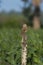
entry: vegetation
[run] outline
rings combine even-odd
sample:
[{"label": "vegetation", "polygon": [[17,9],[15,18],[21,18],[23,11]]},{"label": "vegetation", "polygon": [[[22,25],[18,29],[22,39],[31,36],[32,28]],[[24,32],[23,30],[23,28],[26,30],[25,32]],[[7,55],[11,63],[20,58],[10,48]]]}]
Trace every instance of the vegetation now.
[{"label": "vegetation", "polygon": [[0,27],[11,27],[15,28],[19,27],[20,28],[21,27],[23,23],[27,23],[27,21],[23,15],[23,14],[12,11],[8,13],[3,12],[1,13],[0,14]]},{"label": "vegetation", "polygon": [[[31,22],[33,16],[31,16],[31,6],[33,5],[29,4],[31,5],[26,8],[26,6],[28,2],[28,0],[21,0],[25,3],[24,4],[23,14],[21,13],[19,13],[12,11],[8,13],[4,12],[4,11],[0,13],[0,65],[21,65],[21,27],[23,23],[25,23],[29,25],[29,27],[32,23]],[[27,53],[28,51],[27,56],[27,65],[43,65],[43,29],[35,30],[34,30],[30,28],[31,29],[28,28],[27,36],[28,36],[27,44],[28,48],[27,46]],[[43,15],[42,15],[41,20],[42,22],[41,23],[43,28],[43,23],[42,25],[43,21]],[[23,16],[24,13],[25,17]]]},{"label": "vegetation", "polygon": [[[8,13],[7,13],[3,11],[3,12],[0,13],[0,27],[4,27],[2,26],[7,27],[19,28],[18,27],[20,28],[21,27],[23,23],[25,23],[30,26],[32,25],[31,19],[32,21],[32,15],[31,18],[29,14],[28,20],[22,13],[12,11]],[[41,27],[43,27],[43,20],[42,16],[43,18],[43,13],[40,15],[42,15],[41,18]],[[29,10],[30,10],[30,9],[29,8]],[[28,13],[27,12],[27,14],[28,14]]]},{"label": "vegetation", "polygon": [[[0,65],[21,65],[21,30],[18,28],[6,28],[4,27],[0,29]],[[28,47],[27,48],[28,52],[27,59],[27,65],[43,65],[43,29],[38,30],[36,31],[32,29],[27,28],[29,29],[27,33],[28,38],[27,43]]]}]

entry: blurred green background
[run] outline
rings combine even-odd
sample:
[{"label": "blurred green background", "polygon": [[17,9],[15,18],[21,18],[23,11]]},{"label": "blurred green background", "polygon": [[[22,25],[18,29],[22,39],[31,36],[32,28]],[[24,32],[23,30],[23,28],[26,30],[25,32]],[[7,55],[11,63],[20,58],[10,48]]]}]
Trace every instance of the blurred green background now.
[{"label": "blurred green background", "polygon": [[[41,14],[40,19],[41,25],[40,29],[36,30],[33,30],[32,25],[32,20],[34,11],[30,10],[32,9],[32,4],[31,4],[28,6],[26,6],[28,2],[28,0],[22,0],[24,3],[24,7],[22,8],[22,12],[17,12],[13,10],[9,12],[1,11],[0,14],[0,65],[21,65],[21,29],[23,24],[26,23],[28,26],[28,32],[26,33],[28,37],[27,44],[28,45],[27,50],[28,54],[27,52],[27,65],[43,65],[43,11],[39,13]],[[2,3],[1,0],[0,3]]]}]

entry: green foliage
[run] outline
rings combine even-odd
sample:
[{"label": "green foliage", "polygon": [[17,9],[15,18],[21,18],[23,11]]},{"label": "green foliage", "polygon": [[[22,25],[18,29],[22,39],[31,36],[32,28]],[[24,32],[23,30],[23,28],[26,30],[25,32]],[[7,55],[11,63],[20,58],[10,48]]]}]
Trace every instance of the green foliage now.
[{"label": "green foliage", "polygon": [[4,30],[0,30],[0,54],[1,52],[0,57],[2,63],[0,64],[3,65],[8,65],[4,63],[7,63],[11,65],[20,65],[20,62],[21,58],[20,60],[21,55],[20,57],[21,51],[20,43],[19,39],[20,41],[19,29],[17,32],[17,29],[8,29],[10,30],[6,29],[2,29]]},{"label": "green foliage", "polygon": [[[1,12],[3,13],[0,13],[0,28],[3,27],[8,27],[17,28],[21,28],[22,24],[26,21],[27,22],[24,16],[20,13],[20,14],[15,12],[5,13]],[[25,20],[25,21],[24,22],[24,20]]]},{"label": "green foliage", "polygon": [[[29,39],[27,43],[28,43],[28,64],[27,65],[30,63],[31,65],[34,64],[32,65],[43,65],[43,51],[42,53],[43,49],[43,42],[42,37],[43,39],[42,35],[43,37],[43,30],[33,31],[34,30],[29,30],[28,35],[28,39]],[[29,58],[30,58],[30,59],[29,60]],[[32,64],[31,64],[31,63],[32,63]]]},{"label": "green foliage", "polygon": [[[32,5],[30,4],[30,6],[28,7],[23,9],[23,14],[22,13],[19,13],[12,11],[8,13],[2,12],[2,13],[0,13],[0,29],[1,27],[12,27],[12,28],[21,28],[21,27],[23,23],[25,23],[28,24],[29,26],[32,26],[32,20],[34,15],[33,15],[33,12],[31,10]],[[41,27],[43,27],[43,18],[42,18],[43,16],[41,16],[41,19],[42,21],[41,21]],[[23,14],[25,14],[23,15]],[[43,14],[43,13],[42,14]],[[25,16],[24,15],[25,15]]]},{"label": "green foliage", "polygon": [[[17,28],[4,28],[0,29],[0,65],[21,65],[21,30]],[[29,30],[28,30],[27,34],[28,38],[27,43],[28,47],[27,48],[28,53],[27,58],[27,65],[33,65],[31,64],[36,65],[43,65],[43,29],[41,30],[36,31],[31,29]]]}]

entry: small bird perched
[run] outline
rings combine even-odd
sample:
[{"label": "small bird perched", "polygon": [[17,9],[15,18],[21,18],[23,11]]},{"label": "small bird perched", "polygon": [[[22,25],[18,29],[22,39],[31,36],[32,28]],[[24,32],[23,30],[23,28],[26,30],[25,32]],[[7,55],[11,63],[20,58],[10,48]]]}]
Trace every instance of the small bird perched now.
[{"label": "small bird perched", "polygon": [[22,43],[26,43],[27,37],[26,33],[27,31],[27,25],[25,24],[23,24],[22,31],[21,30],[22,39]]},{"label": "small bird perched", "polygon": [[24,24],[23,23],[22,32],[26,32],[27,30],[27,26],[28,25]]}]

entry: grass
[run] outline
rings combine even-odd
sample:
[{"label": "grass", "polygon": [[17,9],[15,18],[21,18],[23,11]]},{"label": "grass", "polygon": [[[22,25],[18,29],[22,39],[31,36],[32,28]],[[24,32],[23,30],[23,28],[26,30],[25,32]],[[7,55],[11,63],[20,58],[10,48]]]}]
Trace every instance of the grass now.
[{"label": "grass", "polygon": [[[7,28],[3,27],[5,28],[0,28],[0,65],[21,65],[21,30],[18,28]],[[27,57],[27,65],[29,65],[31,63],[30,59],[28,58],[31,58],[31,54],[33,54],[34,59],[33,57],[34,60],[32,61],[34,64],[32,65],[36,65],[35,64],[38,65],[43,65],[43,60],[40,58],[43,58],[43,29],[38,30],[36,31],[32,29],[29,29],[27,33],[26,33],[28,37],[27,43],[28,47],[27,48],[28,52]]]}]

